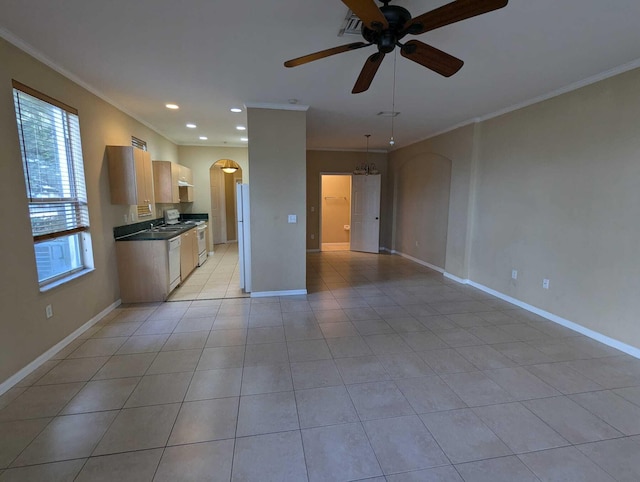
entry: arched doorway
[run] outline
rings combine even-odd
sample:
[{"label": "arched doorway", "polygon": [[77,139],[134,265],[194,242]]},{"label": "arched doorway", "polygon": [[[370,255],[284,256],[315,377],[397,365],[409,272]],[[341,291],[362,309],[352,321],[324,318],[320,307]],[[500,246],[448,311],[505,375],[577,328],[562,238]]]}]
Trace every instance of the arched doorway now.
[{"label": "arched doorway", "polygon": [[220,159],[213,164],[210,168],[211,219],[213,244],[219,244],[237,241],[236,196],[236,184],[242,182],[242,168],[234,161],[230,159]]}]

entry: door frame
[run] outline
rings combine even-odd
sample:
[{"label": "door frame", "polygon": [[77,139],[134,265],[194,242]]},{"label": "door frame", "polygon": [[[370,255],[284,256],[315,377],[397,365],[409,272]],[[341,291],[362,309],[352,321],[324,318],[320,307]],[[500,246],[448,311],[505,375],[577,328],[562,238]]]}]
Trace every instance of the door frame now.
[{"label": "door frame", "polygon": [[[349,176],[350,180],[350,190],[352,190],[353,173],[349,172],[329,172],[321,171],[319,174],[319,186],[318,211],[319,221],[318,244],[318,251],[322,253],[322,228],[323,230],[322,212],[323,190],[322,192],[323,182],[323,176],[328,175],[332,175]],[[349,209],[350,214],[351,212],[351,205],[352,201],[350,198]],[[349,234],[349,239],[351,239],[351,231]],[[349,247],[348,251],[351,251]]]}]

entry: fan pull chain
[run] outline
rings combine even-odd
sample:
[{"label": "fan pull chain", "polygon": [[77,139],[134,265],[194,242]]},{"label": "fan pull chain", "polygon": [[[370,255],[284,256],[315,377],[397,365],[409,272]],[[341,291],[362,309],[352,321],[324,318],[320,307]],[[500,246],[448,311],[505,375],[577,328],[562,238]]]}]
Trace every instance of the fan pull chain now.
[{"label": "fan pull chain", "polygon": [[395,102],[396,80],[396,70],[397,50],[394,50],[394,57],[393,78],[392,101],[391,129],[391,137],[389,143],[392,147],[395,143],[394,136],[394,119],[396,114],[395,109]]}]

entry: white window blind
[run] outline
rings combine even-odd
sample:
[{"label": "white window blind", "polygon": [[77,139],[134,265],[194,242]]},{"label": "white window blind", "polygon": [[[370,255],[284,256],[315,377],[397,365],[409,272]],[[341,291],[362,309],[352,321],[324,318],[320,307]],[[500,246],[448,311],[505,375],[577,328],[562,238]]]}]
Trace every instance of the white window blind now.
[{"label": "white window blind", "polygon": [[14,99],[30,213],[34,241],[39,242],[70,235],[89,230],[89,220],[78,115],[77,110],[19,83],[14,80],[13,86]]}]

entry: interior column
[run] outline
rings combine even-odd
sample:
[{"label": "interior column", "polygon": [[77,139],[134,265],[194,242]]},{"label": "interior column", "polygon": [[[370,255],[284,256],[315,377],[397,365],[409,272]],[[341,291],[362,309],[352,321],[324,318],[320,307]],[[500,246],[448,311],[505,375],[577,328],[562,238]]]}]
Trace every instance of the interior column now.
[{"label": "interior column", "polygon": [[306,294],[306,114],[307,106],[287,105],[267,108],[247,105],[247,114],[249,138],[250,202],[252,296]]}]

